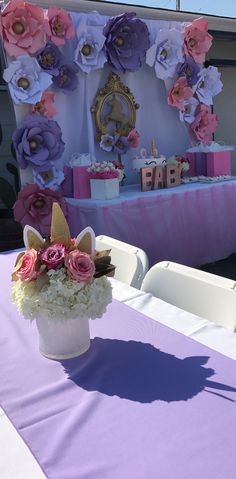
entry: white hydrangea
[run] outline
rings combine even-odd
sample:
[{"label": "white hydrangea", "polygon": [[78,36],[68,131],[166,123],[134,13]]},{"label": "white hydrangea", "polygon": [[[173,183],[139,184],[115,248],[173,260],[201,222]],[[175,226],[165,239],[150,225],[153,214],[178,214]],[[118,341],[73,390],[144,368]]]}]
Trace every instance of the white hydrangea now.
[{"label": "white hydrangea", "polygon": [[46,318],[54,320],[61,319],[81,319],[86,318],[94,319],[102,316],[105,311],[107,306],[112,300],[112,288],[110,283],[106,276],[95,279],[90,283],[78,283],[69,278],[64,268],[56,270],[50,270],[47,274],[34,281],[26,282],[19,280],[14,283],[12,290],[12,299],[18,309],[26,319]]}]

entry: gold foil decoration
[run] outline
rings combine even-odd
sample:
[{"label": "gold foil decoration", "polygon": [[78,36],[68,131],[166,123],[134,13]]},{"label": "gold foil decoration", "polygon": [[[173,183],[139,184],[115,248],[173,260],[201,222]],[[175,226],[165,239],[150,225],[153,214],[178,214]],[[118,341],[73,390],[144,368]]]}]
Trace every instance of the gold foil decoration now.
[{"label": "gold foil decoration", "polygon": [[71,242],[70,230],[69,229],[68,224],[64,215],[58,203],[53,203],[52,210],[51,230],[50,239],[51,243],[61,243],[69,247]]}]

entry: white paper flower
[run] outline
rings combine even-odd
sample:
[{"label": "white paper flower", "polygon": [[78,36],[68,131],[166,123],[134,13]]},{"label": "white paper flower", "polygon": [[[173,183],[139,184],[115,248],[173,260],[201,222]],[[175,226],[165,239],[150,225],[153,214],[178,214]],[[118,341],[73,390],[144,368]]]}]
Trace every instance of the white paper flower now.
[{"label": "white paper flower", "polygon": [[42,172],[37,172],[33,170],[33,179],[34,183],[38,185],[39,187],[43,189],[45,188],[49,188],[54,191],[58,190],[59,187],[63,181],[65,177],[63,171],[58,169],[54,167],[53,167],[49,170]]},{"label": "white paper flower", "polygon": [[213,105],[213,97],[222,92],[223,84],[220,79],[221,75],[217,68],[218,67],[210,66],[207,68],[203,68],[199,73],[199,80],[197,84],[195,92],[200,102],[209,105]]},{"label": "white paper flower", "polygon": [[150,66],[154,66],[157,77],[164,80],[173,77],[176,71],[178,64],[183,62],[184,58],[183,53],[183,34],[176,29],[161,29],[158,33],[154,44],[148,49],[146,56],[146,63]]},{"label": "white paper flower", "polygon": [[101,16],[97,12],[93,12],[88,14],[82,14],[76,29],[76,33],[78,42],[75,52],[74,61],[84,72],[88,73],[92,71],[103,67],[105,62],[107,61],[103,48],[105,40],[105,36],[103,34],[104,23]]},{"label": "white paper flower", "polygon": [[179,111],[179,116],[181,121],[184,121],[190,124],[195,120],[195,113],[196,109],[199,104],[199,102],[196,98],[192,97],[190,99],[185,101],[184,104],[184,109],[183,111]]},{"label": "white paper flower", "polygon": [[7,82],[13,102],[17,104],[26,103],[34,104],[40,101],[43,93],[52,83],[52,79],[51,75],[43,71],[40,67],[36,59],[27,55],[22,55],[17,58],[17,60],[11,62],[8,68],[5,69],[3,75],[4,80]]}]

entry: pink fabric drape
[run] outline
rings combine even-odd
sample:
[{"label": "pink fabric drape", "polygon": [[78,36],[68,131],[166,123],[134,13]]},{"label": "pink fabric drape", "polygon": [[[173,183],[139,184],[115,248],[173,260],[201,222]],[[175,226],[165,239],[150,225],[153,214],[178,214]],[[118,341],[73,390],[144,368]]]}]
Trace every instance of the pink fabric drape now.
[{"label": "pink fabric drape", "polygon": [[122,193],[118,199],[109,201],[79,200],[68,199],[68,217],[71,230],[73,235],[77,235],[79,231],[89,225],[94,229],[96,235],[104,234],[116,238],[144,249],[149,256],[150,266],[161,260],[169,260],[192,266],[196,266],[224,258],[236,251],[236,216],[235,212],[236,200],[236,180],[211,184],[200,184],[182,185],[175,188],[143,193],[138,190],[138,186],[132,187]]}]

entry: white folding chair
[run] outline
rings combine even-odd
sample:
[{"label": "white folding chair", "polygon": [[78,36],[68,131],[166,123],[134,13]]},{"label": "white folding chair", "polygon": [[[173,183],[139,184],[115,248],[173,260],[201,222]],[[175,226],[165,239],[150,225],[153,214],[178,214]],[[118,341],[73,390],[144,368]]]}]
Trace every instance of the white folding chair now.
[{"label": "white folding chair", "polygon": [[234,331],[236,326],[236,285],[235,281],[176,263],[165,261],[156,264],[149,270],[145,277],[141,286],[141,290],[148,292],[157,297],[184,310],[209,320],[219,325],[223,326],[230,331]]},{"label": "white folding chair", "polygon": [[126,243],[104,235],[96,237],[96,250],[111,249],[111,262],[116,266],[114,278],[118,280],[134,287],[140,289],[143,279],[148,270],[148,258],[145,252],[139,248]]}]

